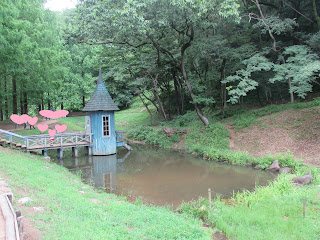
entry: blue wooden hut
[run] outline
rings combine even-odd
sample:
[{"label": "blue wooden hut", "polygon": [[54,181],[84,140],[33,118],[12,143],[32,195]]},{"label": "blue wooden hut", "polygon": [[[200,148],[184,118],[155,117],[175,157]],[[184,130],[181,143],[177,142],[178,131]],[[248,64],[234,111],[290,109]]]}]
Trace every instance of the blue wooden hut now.
[{"label": "blue wooden hut", "polygon": [[115,120],[114,111],[119,110],[118,106],[114,103],[103,82],[101,70],[101,64],[100,66],[99,73],[99,77],[96,88],[93,94],[88,102],[85,106],[82,111],[88,112],[88,116],[86,118],[86,133],[92,134],[92,141],[93,145],[91,155],[110,155],[116,153],[117,141],[116,133],[115,128]]}]

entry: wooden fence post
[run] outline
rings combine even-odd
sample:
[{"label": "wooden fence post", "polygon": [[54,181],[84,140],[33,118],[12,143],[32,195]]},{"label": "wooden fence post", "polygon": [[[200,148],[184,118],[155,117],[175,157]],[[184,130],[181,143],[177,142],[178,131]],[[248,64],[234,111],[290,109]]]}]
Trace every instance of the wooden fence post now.
[{"label": "wooden fence post", "polygon": [[209,199],[209,207],[211,211],[211,190],[209,187],[208,191]]},{"label": "wooden fence post", "polygon": [[306,212],[305,214],[306,208],[306,200],[304,197],[303,202],[303,218],[307,217],[306,216]]}]

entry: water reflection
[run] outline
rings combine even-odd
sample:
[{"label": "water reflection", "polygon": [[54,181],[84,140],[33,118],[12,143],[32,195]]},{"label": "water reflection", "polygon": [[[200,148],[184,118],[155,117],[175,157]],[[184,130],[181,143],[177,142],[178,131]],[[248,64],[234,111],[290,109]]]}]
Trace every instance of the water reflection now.
[{"label": "water reflection", "polygon": [[268,172],[258,171],[251,168],[214,163],[195,158],[188,154],[172,151],[136,146],[134,152],[120,151],[118,155],[88,157],[84,156],[77,159],[70,158],[66,158],[61,163],[70,170],[74,172],[81,171],[81,175],[84,181],[92,184],[98,188],[102,188],[109,192],[128,195],[135,197],[143,196],[144,201],[158,205],[171,204],[175,206],[179,205],[183,201],[188,201],[196,199],[200,196],[207,197],[207,192],[209,187],[214,193],[229,197],[234,192],[246,189],[250,190],[254,189],[255,185],[266,185],[268,180],[273,178]]}]

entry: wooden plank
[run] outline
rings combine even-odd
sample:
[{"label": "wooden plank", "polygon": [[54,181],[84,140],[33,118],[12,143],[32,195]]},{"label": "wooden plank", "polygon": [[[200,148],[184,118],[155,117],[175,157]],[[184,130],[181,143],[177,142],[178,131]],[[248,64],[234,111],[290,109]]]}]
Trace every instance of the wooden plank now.
[{"label": "wooden plank", "polygon": [[[47,146],[41,145],[36,145],[28,148],[28,150],[43,149],[45,148],[50,149],[61,148],[61,146],[60,144],[54,144],[52,145],[45,145]],[[73,143],[64,143],[62,146],[63,147],[68,147],[85,146],[89,146],[92,144],[88,142],[89,143],[78,143],[78,145],[76,145]]]},{"label": "wooden plank", "polygon": [[6,223],[5,227],[6,235],[6,240],[16,240],[21,239],[16,234],[15,216],[14,213],[11,212],[11,209],[7,200],[7,198],[5,195],[1,195],[0,198],[0,205],[3,217],[4,217]]}]

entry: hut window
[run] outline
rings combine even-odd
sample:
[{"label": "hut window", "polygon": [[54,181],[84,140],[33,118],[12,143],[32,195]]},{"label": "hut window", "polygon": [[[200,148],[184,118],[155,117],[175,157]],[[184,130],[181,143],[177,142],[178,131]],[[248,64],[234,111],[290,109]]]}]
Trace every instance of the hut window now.
[{"label": "hut window", "polygon": [[109,116],[103,116],[103,136],[107,137],[110,136],[110,125]]}]

